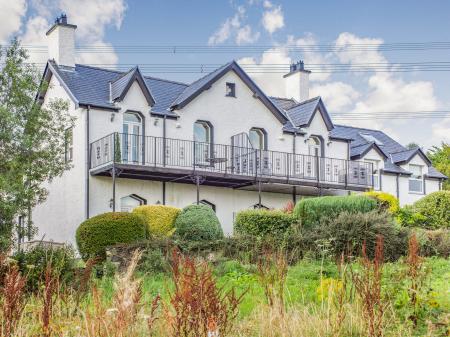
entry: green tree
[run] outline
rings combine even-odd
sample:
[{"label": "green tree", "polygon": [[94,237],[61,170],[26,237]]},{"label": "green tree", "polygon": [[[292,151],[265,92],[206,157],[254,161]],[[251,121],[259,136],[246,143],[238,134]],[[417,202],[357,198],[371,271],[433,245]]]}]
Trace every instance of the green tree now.
[{"label": "green tree", "polygon": [[[434,146],[428,151],[427,155],[431,160],[434,167],[439,171],[444,174],[448,177],[450,177],[450,144],[442,142],[440,147],[438,146]],[[443,189],[450,190],[450,181],[446,180],[443,184]]]},{"label": "green tree", "polygon": [[[46,83],[42,83],[39,70],[26,62],[28,57],[26,52],[15,38],[7,49],[0,48],[0,55],[3,65],[0,69],[0,251],[10,248],[14,226],[19,216],[26,216],[27,222],[25,233],[31,238],[33,231],[32,220],[30,215],[32,208],[46,199],[47,191],[43,185],[44,181],[50,181],[70,167],[70,163],[66,162],[64,153],[65,143],[65,129],[73,126],[73,118],[68,115],[68,102],[61,99],[50,99],[44,105],[39,95],[48,87]],[[24,235],[22,231],[17,236]]]},{"label": "green tree", "polygon": [[415,142],[411,142],[409,143],[405,146],[408,149],[413,149],[421,147],[416,143]]}]

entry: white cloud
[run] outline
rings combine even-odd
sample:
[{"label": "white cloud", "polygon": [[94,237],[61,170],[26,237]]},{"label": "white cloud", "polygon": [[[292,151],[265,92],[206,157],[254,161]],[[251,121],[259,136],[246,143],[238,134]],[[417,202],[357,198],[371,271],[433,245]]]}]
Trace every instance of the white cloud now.
[{"label": "white cloud", "polygon": [[[341,63],[357,64],[358,63],[383,63],[387,62],[386,58],[381,53],[378,49],[384,41],[382,39],[368,38],[361,38],[351,33],[345,32],[339,35],[335,42],[336,51],[336,55]],[[353,45],[370,45],[370,48],[365,47],[363,48]]]},{"label": "white cloud", "polygon": [[118,31],[121,27],[121,26],[126,8],[126,4],[124,0],[110,0],[106,1],[100,0],[79,0],[75,1],[71,0],[60,0],[59,5],[66,13],[71,22],[75,23],[78,26],[77,31],[78,36],[85,41],[97,40],[104,37],[105,28],[110,25],[114,25]]},{"label": "white cloud", "polygon": [[236,44],[240,45],[254,43],[259,39],[260,35],[259,31],[253,31],[250,25],[243,25],[243,21],[245,20],[246,16],[246,9],[242,6],[238,6],[235,13],[232,17],[227,18],[215,32],[209,37],[208,42],[209,45],[216,45],[221,44],[232,38],[234,38]]},{"label": "white cloud", "polygon": [[264,0],[263,5],[264,8],[272,8],[273,6],[273,4],[268,0]]},{"label": "white cloud", "polygon": [[[264,70],[264,66],[272,64],[291,64],[291,59],[284,48],[280,47],[280,48],[275,47],[264,52],[259,59],[251,57],[243,58],[237,61],[241,65],[252,65],[252,68],[257,70],[259,65]],[[274,96],[278,96],[285,97],[285,88],[283,74],[258,71],[259,72],[249,73],[253,80],[268,94]]]},{"label": "white cloud", "polygon": [[[119,30],[121,26],[126,9],[126,0],[79,0],[75,1],[69,0],[31,0],[28,18],[20,31],[21,23],[27,13],[27,8],[25,0],[0,0],[0,23],[0,43],[17,31],[23,44],[34,45],[47,45],[46,32],[53,23],[53,18],[63,12],[67,14],[69,22],[77,25],[76,40],[78,44],[84,44],[104,46],[111,48],[111,52],[98,54],[86,53],[77,55],[77,62],[86,63],[117,63],[118,59],[113,47],[105,41],[105,31],[107,27],[112,26]],[[49,56],[44,53],[36,53],[30,52],[30,62],[44,63]]]},{"label": "white cloud", "polygon": [[271,3],[269,7],[266,7],[266,1],[263,6],[267,8],[267,10],[263,13],[262,22],[263,26],[266,30],[268,33],[272,34],[276,31],[284,27],[284,16],[282,11],[281,6],[273,7]]},{"label": "white cloud", "polygon": [[5,43],[10,38],[11,34],[18,32],[21,27],[22,21],[22,17],[26,14],[27,6],[25,0],[0,0],[0,43]]},{"label": "white cloud", "polygon": [[261,33],[257,32],[253,32],[250,26],[248,25],[243,26],[245,27],[240,28],[237,32],[236,38],[236,42],[238,45],[252,43],[256,42],[259,38]]},{"label": "white cloud", "polygon": [[441,142],[445,142],[449,143],[450,141],[450,118],[447,118],[440,121],[433,124],[432,124],[431,128],[432,132],[432,141],[431,143],[435,145],[439,145]]},{"label": "white cloud", "polygon": [[326,104],[327,108],[330,113],[339,112],[343,111],[346,108],[350,107],[354,104],[355,100],[360,97],[360,93],[356,90],[350,85],[342,82],[332,82],[324,84],[318,85],[311,87],[310,92],[310,97],[321,96]]}]

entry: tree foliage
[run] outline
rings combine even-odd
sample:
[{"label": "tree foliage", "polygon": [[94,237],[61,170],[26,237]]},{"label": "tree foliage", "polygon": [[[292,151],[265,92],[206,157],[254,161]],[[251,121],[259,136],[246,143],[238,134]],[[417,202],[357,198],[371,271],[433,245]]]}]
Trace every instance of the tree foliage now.
[{"label": "tree foliage", "polygon": [[[65,141],[64,130],[73,126],[73,120],[68,113],[68,102],[61,99],[47,100],[44,105],[39,99],[40,94],[49,86],[42,82],[40,72],[33,66],[26,63],[28,56],[17,40],[13,40],[5,52],[0,51],[0,55],[3,65],[0,69],[0,251],[9,247],[15,219],[20,215],[28,215],[35,205],[44,201],[47,195],[47,191],[43,185],[44,181],[50,181],[55,177],[60,175],[71,166],[65,161],[64,150]],[[28,217],[28,227],[27,234],[31,236],[31,217]]]},{"label": "tree foliage", "polygon": [[[432,161],[433,166],[439,171],[448,177],[450,177],[450,144],[442,142],[441,146],[434,146],[429,150],[427,154],[428,158]],[[446,180],[443,184],[443,189],[450,190],[450,181]]]}]

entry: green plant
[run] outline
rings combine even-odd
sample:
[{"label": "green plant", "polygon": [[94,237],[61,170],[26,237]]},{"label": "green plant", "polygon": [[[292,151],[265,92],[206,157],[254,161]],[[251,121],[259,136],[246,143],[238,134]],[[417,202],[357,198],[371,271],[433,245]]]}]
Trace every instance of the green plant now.
[{"label": "green plant", "polygon": [[363,194],[367,196],[374,198],[378,203],[381,209],[389,211],[392,214],[397,214],[400,208],[399,201],[396,197],[391,194],[385,192],[377,191],[370,191]]},{"label": "green plant", "polygon": [[437,256],[441,257],[446,258],[450,257],[450,230],[446,229],[431,230],[427,230],[419,228],[412,229],[412,234],[415,234],[419,243],[420,249],[420,254],[426,257]]},{"label": "green plant", "polygon": [[185,207],[178,216],[175,222],[176,234],[177,238],[188,241],[198,241],[219,239],[223,238],[223,232],[219,221],[216,215],[212,209],[205,205],[190,205]]},{"label": "green plant", "polygon": [[147,224],[147,228],[150,235],[159,236],[171,236],[174,231],[174,223],[181,210],[175,207],[162,205],[144,205],[138,207],[133,210],[133,213],[142,216],[145,220]]},{"label": "green plant", "polygon": [[273,237],[277,237],[281,236],[290,229],[293,224],[297,222],[296,218],[290,214],[277,210],[265,210],[261,209],[259,210],[244,210],[239,212],[236,217],[235,226],[235,231],[239,234],[254,235],[252,236],[263,237],[269,235]]},{"label": "green plant", "polygon": [[305,198],[298,202],[294,209],[294,216],[301,220],[302,226],[305,228],[310,228],[318,225],[322,218],[329,219],[336,218],[341,212],[356,213],[365,213],[377,209],[377,202],[372,198],[365,196],[350,195],[352,196],[329,196],[313,198]]},{"label": "green plant", "polygon": [[406,252],[407,242],[407,232],[396,226],[391,215],[386,212],[380,212],[376,210],[367,213],[355,213],[343,212],[331,219],[322,218],[319,224],[312,229],[306,229],[304,234],[306,243],[313,251],[317,251],[320,247],[319,243],[325,241],[330,243],[329,248],[334,256],[339,257],[342,253],[345,256],[355,256],[359,254],[364,243],[366,243],[366,251],[369,257],[374,257],[376,238],[381,235],[384,239],[385,256],[393,261]]},{"label": "green plant", "polygon": [[70,246],[58,247],[47,247],[43,245],[39,245],[28,250],[17,252],[13,257],[17,262],[21,274],[27,276],[26,289],[27,291],[36,292],[39,288],[39,284],[43,282],[47,268],[51,265],[54,275],[58,278],[58,282],[62,285],[71,285],[75,275],[75,256],[73,248]]},{"label": "green plant", "polygon": [[397,221],[403,226],[408,227],[415,227],[419,226],[420,227],[426,221],[426,217],[423,215],[419,213],[415,212],[415,211],[412,205],[405,205],[404,207],[400,208],[396,216]]},{"label": "green plant", "polygon": [[143,218],[135,214],[123,212],[112,212],[98,215],[83,222],[78,228],[76,232],[76,240],[80,254],[85,261],[92,257],[98,257],[101,259],[105,259],[105,251],[106,247],[114,245],[118,243],[129,243],[144,239],[146,236],[146,226]]},{"label": "green plant", "polygon": [[417,226],[429,229],[450,228],[450,191],[437,191],[426,196],[414,203],[413,207],[414,211],[422,216],[422,220]]}]

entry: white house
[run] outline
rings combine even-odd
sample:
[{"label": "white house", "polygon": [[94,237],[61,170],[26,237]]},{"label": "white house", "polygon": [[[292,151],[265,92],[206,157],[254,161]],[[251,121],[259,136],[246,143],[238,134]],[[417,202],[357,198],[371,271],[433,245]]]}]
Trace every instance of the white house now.
[{"label": "white house", "polygon": [[301,62],[291,65],[290,72],[285,75],[286,98],[268,97],[236,62],[232,61],[190,84],[176,82],[142,75],[138,67],[122,72],[75,64],[74,37],[76,26],[68,23],[63,15],[47,33],[50,57],[43,76],[50,86],[39,98],[43,104],[54,98],[64,98],[70,102],[70,113],[76,117],[75,127],[67,129],[66,160],[72,161],[72,168],[48,184],[49,194],[47,200],[33,211],[33,220],[39,229],[39,237],[60,242],[73,242],[76,228],[85,219],[108,211],[129,211],[138,205],[159,203],[181,207],[194,203],[204,203],[215,210],[226,233],[232,233],[234,216],[239,210],[257,207],[279,208],[304,196],[344,194],[372,189],[385,191],[397,196],[402,204],[412,203],[426,194],[439,190],[445,176],[434,169],[421,149],[408,150],[381,131],[333,124],[321,97],[309,98],[308,81],[309,73]]}]

